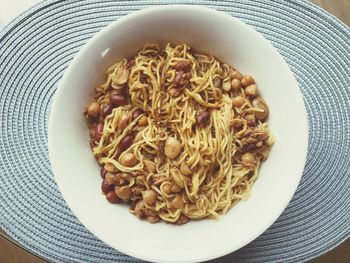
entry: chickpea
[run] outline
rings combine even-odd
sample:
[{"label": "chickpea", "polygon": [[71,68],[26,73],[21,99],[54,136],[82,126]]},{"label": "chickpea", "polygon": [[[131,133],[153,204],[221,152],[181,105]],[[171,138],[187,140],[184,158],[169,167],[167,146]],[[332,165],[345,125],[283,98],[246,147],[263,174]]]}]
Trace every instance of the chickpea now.
[{"label": "chickpea", "polygon": [[122,178],[122,177],[119,173],[115,178],[115,185],[118,186],[122,186],[128,183],[128,181]]},{"label": "chickpea", "polygon": [[255,84],[251,84],[253,85],[250,85],[245,88],[245,92],[246,96],[248,96],[250,98],[255,98],[258,94],[257,86]]},{"label": "chickpea", "polygon": [[145,168],[148,173],[154,173],[156,170],[156,168],[154,164],[150,162],[145,162],[144,164]]},{"label": "chickpea", "polygon": [[111,203],[118,203],[120,200],[117,196],[115,192],[115,191],[112,190],[110,191],[106,194],[106,199]]},{"label": "chickpea", "polygon": [[142,218],[144,215],[145,210],[144,203],[142,200],[139,200],[136,204],[134,210],[136,216],[140,218]]},{"label": "chickpea", "polygon": [[212,81],[214,86],[217,87],[221,86],[222,80],[221,78],[217,76],[218,77],[214,77],[214,79]]},{"label": "chickpea", "polygon": [[129,77],[129,71],[125,68],[127,67],[121,66],[117,69],[116,76],[116,83],[120,85],[121,85],[127,82]]},{"label": "chickpea", "polygon": [[172,194],[171,185],[170,183],[167,183],[163,185],[163,191],[166,192],[164,193],[168,195]]},{"label": "chickpea", "polygon": [[122,186],[117,188],[116,186],[115,188],[115,192],[118,197],[123,200],[127,200],[129,199],[131,195],[131,191],[130,187],[126,185],[127,186]]},{"label": "chickpea", "polygon": [[235,96],[237,97],[233,97],[232,100],[233,106],[239,108],[245,103],[245,101],[244,97],[240,96]]},{"label": "chickpea", "polygon": [[227,81],[223,83],[223,90],[227,92],[230,92],[231,88],[231,84],[230,81]]},{"label": "chickpea", "polygon": [[164,150],[165,151],[165,155],[170,159],[175,159],[179,154],[181,149],[181,145],[179,141],[174,137],[170,137],[166,140]]},{"label": "chickpea", "polygon": [[142,194],[144,202],[150,205],[154,204],[155,200],[156,202],[157,195],[155,191],[151,190],[147,190],[142,193]]},{"label": "chickpea", "polygon": [[244,117],[247,121],[247,125],[251,127],[255,125],[256,124],[255,115],[253,114],[248,114]]},{"label": "chickpea", "polygon": [[247,87],[255,83],[254,79],[249,75],[245,75],[241,80],[242,85],[243,87]]},{"label": "chickpea", "polygon": [[115,172],[115,168],[113,164],[109,163],[107,163],[104,165],[104,169],[108,172],[111,173]]},{"label": "chickpea", "polygon": [[236,79],[241,80],[243,76],[242,75],[239,71],[236,70],[232,72],[231,75],[233,79]]},{"label": "chickpea", "polygon": [[100,113],[101,110],[100,105],[99,103],[94,101],[95,102],[93,102],[88,106],[87,110],[87,114],[91,117],[97,117]]},{"label": "chickpea", "polygon": [[257,135],[259,140],[264,140],[268,138],[269,136],[267,132],[265,130],[261,129],[257,129],[256,132]]},{"label": "chickpea", "polygon": [[171,187],[171,191],[174,193],[178,193],[181,192],[182,189],[176,184],[173,184]]},{"label": "chickpea", "polygon": [[172,201],[171,200],[169,204],[170,208],[172,208],[181,209],[183,206],[183,201],[181,195],[176,195],[176,196]]},{"label": "chickpea", "polygon": [[238,79],[233,79],[231,82],[232,89],[235,91],[241,90],[240,89],[242,86],[241,81]]},{"label": "chickpea", "polygon": [[264,120],[268,117],[269,113],[269,109],[266,103],[261,97],[256,97],[252,102],[252,106],[255,108],[262,110],[263,111],[255,111],[255,115],[256,119],[263,121]]},{"label": "chickpea", "polygon": [[190,175],[192,172],[188,166],[187,166],[185,162],[183,162],[180,166],[180,170],[181,174],[185,175],[186,176]]},{"label": "chickpea", "polygon": [[169,90],[169,94],[174,97],[179,95],[179,90],[176,88],[172,88]]},{"label": "chickpea", "polygon": [[137,160],[136,156],[132,153],[125,153],[125,154],[121,156],[120,161],[121,164],[127,167],[132,167],[136,165],[138,160]]},{"label": "chickpea", "polygon": [[264,142],[260,141],[254,145],[259,148],[260,147],[262,147],[263,143]]},{"label": "chickpea", "polygon": [[141,126],[146,126],[148,124],[148,120],[147,116],[142,116],[138,121],[138,125]]},{"label": "chickpea", "polygon": [[117,176],[115,174],[107,172],[105,178],[105,179],[109,185],[113,185],[117,182],[116,181]]},{"label": "chickpea", "polygon": [[255,165],[255,161],[254,156],[252,153],[246,152],[248,153],[244,153],[241,157],[241,160],[243,164],[244,165],[250,167],[254,166]]},{"label": "chickpea", "polygon": [[130,115],[129,114],[125,114],[127,115],[124,115],[120,118],[118,126],[118,129],[123,130],[125,129],[130,119]]}]

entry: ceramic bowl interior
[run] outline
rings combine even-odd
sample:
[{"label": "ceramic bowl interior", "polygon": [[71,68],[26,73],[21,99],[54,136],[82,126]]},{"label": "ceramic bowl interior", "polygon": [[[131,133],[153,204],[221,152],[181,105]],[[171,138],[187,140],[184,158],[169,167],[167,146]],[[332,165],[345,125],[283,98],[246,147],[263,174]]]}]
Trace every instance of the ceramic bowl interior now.
[{"label": "ceramic bowl interior", "polygon": [[[307,152],[307,119],[302,97],[292,73],[283,59],[270,43],[252,28],[241,21],[221,12],[197,6],[181,6],[175,5],[150,8],[130,14],[112,23],[97,34],[80,50],[66,71],[54,98],[49,121],[49,153],[53,171],[60,190],[68,205],[80,221],[96,236],[112,247],[126,254],[149,261],[168,262],[186,262],[207,260],[225,255],[242,247],[260,235],[277,219],[293,196],[302,174]],[[181,226],[162,223],[152,224],[140,220],[128,212],[127,206],[109,204],[101,193],[99,168],[90,150],[88,130],[83,117],[84,108],[92,99],[95,86],[104,80],[106,68],[123,58],[133,56],[146,43],[157,43],[162,45],[168,42],[185,43],[198,50],[214,55],[221,60],[233,65],[243,73],[254,76],[262,96],[270,107],[269,125],[276,139],[269,158],[262,166],[259,178],[253,187],[251,197],[246,201],[242,201],[218,220],[197,220]]]}]

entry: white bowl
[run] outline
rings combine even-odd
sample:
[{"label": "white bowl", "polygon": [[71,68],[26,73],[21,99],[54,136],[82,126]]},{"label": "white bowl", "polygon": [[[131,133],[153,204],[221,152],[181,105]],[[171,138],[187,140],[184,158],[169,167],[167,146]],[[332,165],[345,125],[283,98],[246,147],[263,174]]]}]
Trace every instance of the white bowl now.
[{"label": "white bowl", "polygon": [[[272,45],[253,29],[239,20],[221,12],[202,7],[174,5],[150,8],[130,14],[112,23],[97,34],[80,50],[66,71],[55,95],[51,110],[49,125],[49,149],[51,165],[59,188],[68,205],[80,221],[96,236],[112,247],[124,253],[144,260],[166,262],[189,262],[209,260],[232,252],[244,246],[259,236],[277,219],[293,196],[301,177],[306,157],[308,140],[306,111],[297,83],[286,63]],[[101,193],[99,169],[90,149],[88,132],[82,112],[94,93],[95,85],[103,81],[107,67],[121,59],[135,54],[146,43],[150,42],[163,44],[169,41],[179,43],[183,42],[201,51],[212,54],[227,63],[235,65],[241,72],[254,76],[263,97],[270,107],[269,125],[276,138],[276,142],[267,161],[263,164],[259,177],[252,190],[252,194],[248,201],[242,201],[218,220],[202,220],[179,226],[164,223],[150,224],[137,218],[129,213],[126,206],[109,204]]]}]

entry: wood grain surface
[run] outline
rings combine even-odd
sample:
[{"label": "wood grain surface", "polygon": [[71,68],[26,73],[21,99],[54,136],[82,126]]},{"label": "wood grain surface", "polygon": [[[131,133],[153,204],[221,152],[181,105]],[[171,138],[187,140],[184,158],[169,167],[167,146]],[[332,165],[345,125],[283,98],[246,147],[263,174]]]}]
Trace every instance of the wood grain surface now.
[{"label": "wood grain surface", "polygon": [[[3,232],[0,229],[0,263],[45,263],[45,261],[27,251],[10,238]],[[350,27],[350,0],[310,0],[314,3],[323,8],[334,15],[341,20]],[[323,255],[309,262],[311,263],[350,263],[350,239],[349,239],[334,249]]]}]

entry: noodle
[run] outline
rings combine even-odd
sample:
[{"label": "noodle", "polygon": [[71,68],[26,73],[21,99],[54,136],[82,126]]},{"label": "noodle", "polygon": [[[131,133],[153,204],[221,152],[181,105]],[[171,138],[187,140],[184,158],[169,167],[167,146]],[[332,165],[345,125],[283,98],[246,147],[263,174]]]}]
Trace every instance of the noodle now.
[{"label": "noodle", "polygon": [[92,152],[102,168],[101,174],[104,178],[102,189],[110,203],[126,202],[130,204],[130,211],[139,217],[144,218],[153,223],[161,219],[167,222],[182,224],[191,219],[214,218],[225,213],[240,200],[249,198],[251,186],[257,179],[261,162],[267,159],[273,140],[267,125],[268,106],[257,93],[257,88],[251,76],[243,76],[232,67],[219,61],[215,57],[197,52],[186,45],[174,45],[169,43],[163,50],[156,45],[147,45],[132,59],[126,59],[108,68],[106,82],[97,87],[95,101],[87,108],[86,113],[90,130]]}]

